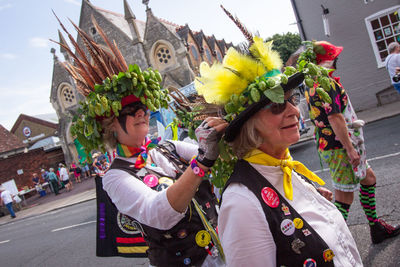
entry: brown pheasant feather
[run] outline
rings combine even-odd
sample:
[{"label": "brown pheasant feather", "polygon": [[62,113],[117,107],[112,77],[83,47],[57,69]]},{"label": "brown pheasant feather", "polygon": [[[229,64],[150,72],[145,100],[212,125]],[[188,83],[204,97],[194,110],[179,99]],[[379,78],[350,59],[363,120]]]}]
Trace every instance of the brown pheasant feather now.
[{"label": "brown pheasant feather", "polygon": [[[53,10],[53,13],[58,21],[63,30],[68,36],[70,40],[77,52],[81,59],[77,59],[80,61],[84,62],[89,67],[86,71],[86,68],[85,70],[96,83],[101,79],[91,66],[91,65],[86,57],[85,53],[81,49],[73,37],[66,29],[57,16]],[[76,60],[77,58],[76,56],[72,56],[72,54],[70,54],[71,50],[70,49],[68,53]],[[78,61],[77,64],[79,64]]]},{"label": "brown pheasant feather", "polygon": [[233,15],[221,5],[220,6],[227,15],[235,24],[240,30],[248,41],[250,47],[253,42],[253,36],[247,29],[239,20],[237,17],[233,17]]},{"label": "brown pheasant feather", "polygon": [[[52,40],[50,40],[62,46],[73,59],[73,65],[67,62],[67,63],[62,64],[71,75],[75,81],[77,86],[77,90],[85,96],[94,90],[94,84],[101,84],[106,77],[111,77],[115,74],[126,71],[128,67],[126,62],[118,48],[115,42],[111,43],[92,15],[92,21],[97,30],[105,42],[109,51],[102,46],[96,43],[90,35],[85,32],[70,20],[77,32],[89,54],[89,56],[80,48],[78,44],[72,36],[67,30],[53,11],[62,29],[68,36],[72,44],[75,49],[76,53],[72,52],[68,45]],[[90,63],[92,58],[93,64]]]}]

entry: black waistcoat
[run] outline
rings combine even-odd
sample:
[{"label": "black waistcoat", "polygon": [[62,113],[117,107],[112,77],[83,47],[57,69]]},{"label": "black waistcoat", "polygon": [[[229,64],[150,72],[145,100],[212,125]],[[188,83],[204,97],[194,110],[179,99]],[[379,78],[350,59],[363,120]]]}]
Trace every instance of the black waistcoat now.
[{"label": "black waistcoat", "polygon": [[[245,185],[249,190],[253,192],[261,204],[276,246],[276,258],[277,266],[334,266],[333,260],[329,260],[331,251],[326,243],[318,234],[300,215],[276,189],[276,188],[246,161],[240,159],[235,166],[234,171],[225,186],[224,190],[232,183],[239,183]],[[270,206],[266,204],[262,196],[262,190],[271,192],[271,188],[276,194],[270,194],[271,198],[266,198]],[[304,226],[296,228],[293,221],[298,222],[300,218]],[[276,195],[279,199],[279,204],[277,204]]]},{"label": "black waistcoat", "polygon": [[[124,215],[123,216],[132,220],[134,227],[141,231],[141,233],[148,246],[146,253],[150,261],[151,265],[160,267],[167,266],[200,266],[208,254],[206,250],[196,244],[195,237],[198,232],[205,229],[199,216],[192,202],[183,219],[171,229],[167,230],[161,230],[142,224],[134,219]],[[217,214],[216,209],[217,201],[212,191],[211,184],[207,181],[203,181],[195,195],[194,198],[200,205],[209,221],[215,229],[217,222]],[[109,169],[117,169],[125,171],[132,175],[132,179],[138,179],[142,181],[147,174],[152,174],[160,178],[165,176],[144,168],[139,171],[134,168],[134,164],[120,159],[115,159]],[[173,146],[169,143],[155,148],[170,160],[175,166],[178,171],[177,177],[179,177],[187,166],[182,160],[178,158]],[[117,209],[110,199],[107,195],[109,208]],[[122,256],[135,257],[140,255],[119,254],[110,256]],[[160,187],[153,187],[154,190],[160,190]],[[178,178],[172,177],[168,177],[174,180]],[[138,244],[138,246],[143,246],[143,244]],[[118,251],[116,247],[113,251]]]}]

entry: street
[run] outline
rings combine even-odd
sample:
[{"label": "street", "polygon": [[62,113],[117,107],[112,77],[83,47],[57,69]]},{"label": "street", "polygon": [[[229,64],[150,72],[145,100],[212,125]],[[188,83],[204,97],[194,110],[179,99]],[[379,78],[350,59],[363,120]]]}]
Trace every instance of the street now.
[{"label": "street", "polygon": [[[148,265],[147,259],[103,258],[95,257],[95,223],[96,217],[95,210],[96,200],[86,202],[57,210],[38,216],[10,223],[0,227],[0,258],[7,261],[7,266],[144,266]],[[390,118],[369,124],[364,129],[367,152],[367,157],[377,177],[377,189],[376,194],[378,215],[388,222],[396,224],[400,223],[400,202],[397,195],[400,188],[400,179],[399,164],[400,154],[400,116]],[[369,228],[364,214],[358,200],[358,194],[355,194],[355,199],[350,211],[348,222],[351,231],[355,239],[365,266],[400,266],[400,259],[397,254],[400,250],[400,236],[377,245],[372,245],[369,235]],[[320,164],[313,140],[294,145],[291,149],[293,158],[302,162],[311,170],[316,172],[320,177],[326,181],[326,187],[332,190],[329,174],[324,164],[322,172]]]},{"label": "street", "polygon": [[7,259],[7,266],[147,266],[147,259],[107,258],[95,257],[95,237],[96,203],[94,199],[90,201],[64,208],[38,216],[29,218],[2,226],[0,229],[0,258],[4,260]]}]

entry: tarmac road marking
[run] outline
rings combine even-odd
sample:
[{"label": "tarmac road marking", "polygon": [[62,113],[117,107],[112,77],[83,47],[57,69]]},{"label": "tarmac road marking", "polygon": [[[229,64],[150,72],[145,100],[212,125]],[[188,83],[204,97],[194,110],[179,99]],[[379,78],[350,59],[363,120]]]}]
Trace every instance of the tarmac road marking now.
[{"label": "tarmac road marking", "polygon": [[0,244],[6,243],[10,241],[11,240],[3,240],[5,241],[0,241]]},{"label": "tarmac road marking", "polygon": [[[385,155],[372,158],[366,160],[369,162],[371,161],[383,159],[396,156],[400,155],[400,152],[398,152],[394,153]],[[329,168],[325,168],[321,170],[312,171],[315,173],[319,173],[329,171]]]},{"label": "tarmac road marking", "polygon": [[96,222],[95,220],[91,221],[90,221],[78,224],[73,225],[60,228],[54,229],[50,232],[55,232],[71,228],[77,227],[79,226],[88,224]]}]

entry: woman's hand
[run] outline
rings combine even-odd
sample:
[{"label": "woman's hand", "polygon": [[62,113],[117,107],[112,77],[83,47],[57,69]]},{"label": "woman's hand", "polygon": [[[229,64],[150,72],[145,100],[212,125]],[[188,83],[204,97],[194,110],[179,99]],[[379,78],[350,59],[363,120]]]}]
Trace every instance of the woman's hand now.
[{"label": "woman's hand", "polygon": [[333,199],[333,193],[328,189],[324,187],[321,187],[317,188],[317,191],[325,198],[329,201],[332,201]]},{"label": "woman's hand", "polygon": [[217,117],[208,117],[203,121],[195,131],[199,146],[199,153],[197,158],[198,162],[207,167],[212,167],[219,154],[218,143],[224,131],[229,124],[221,118]]}]

